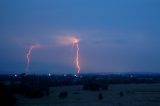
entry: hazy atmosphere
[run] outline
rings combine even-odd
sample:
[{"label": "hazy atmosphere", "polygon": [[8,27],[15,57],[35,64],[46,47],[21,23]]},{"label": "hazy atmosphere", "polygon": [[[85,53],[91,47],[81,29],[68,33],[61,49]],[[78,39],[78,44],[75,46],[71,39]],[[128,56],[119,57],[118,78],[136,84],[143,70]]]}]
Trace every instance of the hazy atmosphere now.
[{"label": "hazy atmosphere", "polygon": [[79,55],[80,73],[86,73],[129,72],[160,72],[160,13],[159,15],[160,7],[160,0],[87,0],[1,0],[0,3],[0,68],[0,74],[17,73],[24,73],[26,66],[26,52],[31,45],[38,44],[41,46],[33,50],[30,59],[29,73],[76,73],[73,62],[72,62],[75,54],[72,45],[65,42],[63,38],[73,36],[79,39]]}]

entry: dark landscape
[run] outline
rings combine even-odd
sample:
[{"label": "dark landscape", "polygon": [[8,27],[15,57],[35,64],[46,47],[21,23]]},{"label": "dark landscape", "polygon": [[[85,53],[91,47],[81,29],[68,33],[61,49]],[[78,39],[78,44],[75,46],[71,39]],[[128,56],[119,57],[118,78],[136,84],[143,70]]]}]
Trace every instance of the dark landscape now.
[{"label": "dark landscape", "polygon": [[5,105],[6,106],[15,106],[13,105],[20,106],[60,106],[79,106],[81,105],[86,106],[90,105],[95,106],[105,106],[103,105],[112,106],[156,106],[160,105],[160,74],[136,74],[125,73],[121,74],[83,74],[75,75],[71,74],[59,75],[51,75],[53,74],[45,75],[27,75],[23,74],[13,75],[0,75],[0,94],[1,106]]}]

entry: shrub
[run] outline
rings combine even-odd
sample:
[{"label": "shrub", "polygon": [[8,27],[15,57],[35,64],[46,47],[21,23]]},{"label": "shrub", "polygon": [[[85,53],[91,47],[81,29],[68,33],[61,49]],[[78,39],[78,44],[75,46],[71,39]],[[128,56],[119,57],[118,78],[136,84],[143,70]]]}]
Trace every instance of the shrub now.
[{"label": "shrub", "polygon": [[62,92],[60,92],[59,97],[60,99],[64,99],[67,98],[68,94],[68,92],[64,91]]},{"label": "shrub", "polygon": [[99,93],[98,98],[100,100],[104,99],[103,98],[103,97],[102,93]]},{"label": "shrub", "polygon": [[103,90],[107,90],[108,88],[108,84],[104,83],[94,82],[89,82],[83,85],[83,89],[86,90],[97,91],[101,89]]},{"label": "shrub", "polygon": [[125,93],[121,92],[119,93],[120,97],[123,97],[125,95],[123,94]]}]

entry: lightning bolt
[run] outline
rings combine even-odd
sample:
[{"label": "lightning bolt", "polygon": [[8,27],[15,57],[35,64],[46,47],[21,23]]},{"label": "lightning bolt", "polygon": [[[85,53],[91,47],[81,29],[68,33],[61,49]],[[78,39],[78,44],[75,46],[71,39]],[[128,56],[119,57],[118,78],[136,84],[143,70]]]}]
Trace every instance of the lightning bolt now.
[{"label": "lightning bolt", "polygon": [[75,69],[76,69],[78,75],[80,72],[81,68],[79,60],[79,50],[80,52],[79,43],[80,41],[77,37],[73,36],[63,36],[61,37],[57,37],[56,41],[57,43],[57,44],[66,46],[67,45],[71,45],[72,43],[72,52],[70,52],[74,54],[74,56],[72,56],[72,54],[71,53],[71,57],[73,57],[71,60],[71,62],[72,62]]},{"label": "lightning bolt", "polygon": [[79,41],[79,40],[75,38],[73,40],[73,47],[77,48],[76,49],[76,55],[74,63],[76,65],[77,73],[79,74],[80,73],[80,69],[79,58],[79,43],[78,45]]},{"label": "lightning bolt", "polygon": [[77,42],[76,45],[76,61],[77,71],[78,75],[80,73],[80,69],[79,58],[79,46]]},{"label": "lightning bolt", "polygon": [[34,45],[31,45],[27,52],[26,57],[27,63],[26,68],[26,72],[25,73],[27,74],[29,70],[30,60],[30,56],[32,52],[33,49],[36,48],[40,47],[40,45],[38,44]]}]

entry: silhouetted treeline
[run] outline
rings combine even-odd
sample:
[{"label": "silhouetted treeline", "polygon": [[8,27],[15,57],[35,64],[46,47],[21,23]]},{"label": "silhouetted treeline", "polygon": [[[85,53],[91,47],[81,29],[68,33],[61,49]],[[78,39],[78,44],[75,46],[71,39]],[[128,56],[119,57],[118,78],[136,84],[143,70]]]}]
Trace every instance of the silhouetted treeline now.
[{"label": "silhouetted treeline", "polygon": [[[9,93],[7,94],[17,95],[21,95],[28,98],[37,98],[45,96],[48,96],[49,94],[49,90],[50,84],[48,83],[52,83],[47,78],[43,76],[29,75],[19,75],[14,78],[10,76],[8,76],[8,80],[7,81],[5,76],[5,80],[1,80],[0,82],[2,83],[1,85],[2,93],[3,95],[3,91]],[[10,79],[14,79],[15,80],[10,80]]]},{"label": "silhouetted treeline", "polygon": [[83,89],[86,90],[96,91],[101,90],[108,90],[108,83],[109,85],[108,81],[101,79],[97,79],[93,77],[93,78],[85,80],[84,79],[83,85]]},{"label": "silhouetted treeline", "polygon": [[82,74],[78,76],[75,76],[71,74],[65,75],[50,75],[52,76],[44,75],[29,75],[21,74],[16,76],[12,75],[0,75],[0,81],[2,81],[6,83],[16,82],[17,83],[25,83],[32,82],[36,83],[49,87],[72,85],[82,85],[91,80],[101,80],[101,82],[109,84],[120,84],[137,83],[160,83],[160,74],[107,74],[103,75],[93,74]]},{"label": "silhouetted treeline", "polygon": [[60,99],[64,99],[67,98],[68,94],[68,92],[64,91],[62,92],[60,92],[59,97]]}]

